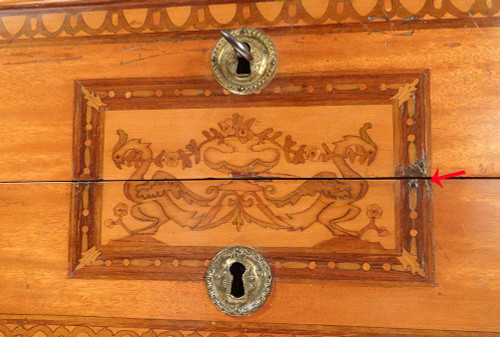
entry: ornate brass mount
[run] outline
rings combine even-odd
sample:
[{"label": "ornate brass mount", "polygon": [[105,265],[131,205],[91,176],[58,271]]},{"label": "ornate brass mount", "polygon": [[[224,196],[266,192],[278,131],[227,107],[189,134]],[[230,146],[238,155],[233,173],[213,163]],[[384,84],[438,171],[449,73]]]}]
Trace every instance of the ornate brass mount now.
[{"label": "ornate brass mount", "polygon": [[241,95],[247,95],[255,93],[268,85],[275,75],[278,63],[278,57],[274,45],[267,35],[256,29],[250,28],[243,28],[230,31],[223,31],[223,38],[221,38],[214,49],[211,59],[212,68],[216,79],[225,89],[234,94]]},{"label": "ornate brass mount", "polygon": [[223,312],[232,316],[240,317],[248,315],[259,309],[265,302],[270,292],[272,280],[271,269],[263,257],[255,250],[249,247],[237,246],[224,249],[215,256],[210,263],[206,275],[206,284],[209,296],[214,304]]}]

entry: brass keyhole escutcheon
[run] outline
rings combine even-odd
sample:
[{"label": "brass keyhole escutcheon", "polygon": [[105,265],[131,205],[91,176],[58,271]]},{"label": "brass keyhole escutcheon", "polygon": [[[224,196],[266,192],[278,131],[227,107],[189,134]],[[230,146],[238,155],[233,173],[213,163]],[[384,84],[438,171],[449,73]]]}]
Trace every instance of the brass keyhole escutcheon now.
[{"label": "brass keyhole escutcheon", "polygon": [[274,45],[268,36],[256,29],[252,28],[232,29],[229,33],[232,38],[236,39],[241,46],[249,51],[250,55],[246,58],[239,54],[226,38],[221,38],[214,49],[211,59],[212,68],[216,79],[225,89],[234,94],[241,95],[247,95],[255,93],[268,85],[275,75],[278,63],[278,56]]},{"label": "brass keyhole escutcheon", "polygon": [[206,284],[209,296],[214,304],[223,312],[232,316],[246,316],[258,310],[265,302],[270,292],[272,280],[271,269],[263,257],[254,248],[239,246],[227,248],[217,254],[211,261],[207,270],[206,279]]}]

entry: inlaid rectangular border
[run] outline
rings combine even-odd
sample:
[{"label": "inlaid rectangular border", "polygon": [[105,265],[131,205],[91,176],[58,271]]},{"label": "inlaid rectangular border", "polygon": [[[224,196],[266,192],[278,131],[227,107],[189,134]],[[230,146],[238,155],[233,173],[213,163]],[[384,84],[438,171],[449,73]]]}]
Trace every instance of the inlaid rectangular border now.
[{"label": "inlaid rectangular border", "polygon": [[269,260],[275,278],[336,279],[433,283],[432,235],[431,230],[431,205],[432,193],[430,183],[426,178],[430,168],[428,135],[430,124],[429,101],[429,71],[415,71],[406,73],[339,74],[335,73],[279,74],[271,84],[256,95],[244,96],[231,95],[209,77],[196,77],[153,79],[120,79],[75,81],[75,108],[73,170],[70,249],[70,277],[89,278],[115,278],[201,280],[210,259],[224,247],[170,247],[147,251],[122,250],[118,251],[100,245],[99,232],[102,187],[104,110],[182,109],[187,108],[250,106],[259,107],[293,105],[297,106],[332,105],[393,104],[393,112],[395,163],[393,177],[380,177],[395,180],[396,223],[400,226],[399,245],[395,251],[382,254],[355,254],[323,253],[316,250],[296,252],[286,248],[258,250]]}]

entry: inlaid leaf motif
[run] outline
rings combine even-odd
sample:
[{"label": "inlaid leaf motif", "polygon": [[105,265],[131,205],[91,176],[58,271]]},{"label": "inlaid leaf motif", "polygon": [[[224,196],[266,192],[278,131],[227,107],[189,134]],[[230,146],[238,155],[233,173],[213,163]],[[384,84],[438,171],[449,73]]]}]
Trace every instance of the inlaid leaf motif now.
[{"label": "inlaid leaf motif", "polygon": [[98,251],[95,245],[93,247],[83,253],[78,265],[75,269],[78,270],[86,266],[91,265],[93,264],[102,253],[103,252]]},{"label": "inlaid leaf motif", "polygon": [[97,110],[99,110],[101,106],[102,107],[107,106],[106,104],[102,102],[100,95],[96,94],[95,91],[90,91],[88,90],[84,87],[82,87],[82,91],[86,100],[87,100],[87,104]]},{"label": "inlaid leaf motif", "polygon": [[398,257],[398,259],[406,270],[407,270],[409,267],[412,274],[418,273],[421,276],[425,276],[425,274],[417,260],[417,256],[411,254],[407,251],[403,249],[403,253],[402,256]]},{"label": "inlaid leaf motif", "polygon": [[398,91],[396,95],[391,98],[391,100],[395,100],[398,102],[398,106],[400,106],[405,102],[409,100],[411,95],[413,95],[417,89],[416,88],[417,83],[418,84],[419,80],[418,78],[411,82],[412,83],[407,83],[402,86],[398,88]]}]

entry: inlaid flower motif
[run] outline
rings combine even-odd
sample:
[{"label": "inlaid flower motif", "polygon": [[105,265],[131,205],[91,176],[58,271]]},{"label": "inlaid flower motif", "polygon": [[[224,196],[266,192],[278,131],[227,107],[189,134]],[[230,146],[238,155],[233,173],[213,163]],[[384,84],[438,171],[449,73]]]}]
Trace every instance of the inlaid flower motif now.
[{"label": "inlaid flower motif", "polygon": [[382,216],[383,212],[382,208],[377,204],[373,204],[369,206],[368,205],[366,214],[368,218],[379,218]]},{"label": "inlaid flower motif", "polygon": [[126,204],[122,202],[120,202],[113,208],[114,214],[117,218],[116,220],[110,219],[106,219],[108,220],[104,221],[104,226],[110,228],[110,229],[114,227],[115,226],[119,226],[123,227],[128,234],[132,234],[131,230],[125,225],[122,218],[128,214],[128,208]]},{"label": "inlaid flower motif", "polygon": [[235,129],[235,134],[239,141],[243,144],[247,143],[248,141],[254,137],[254,134],[251,128],[252,125],[255,120],[254,118],[250,118],[252,119],[245,120],[238,124]]},{"label": "inlaid flower motif", "polygon": [[179,157],[177,153],[173,152],[167,152],[163,160],[167,166],[172,167],[174,167],[178,165],[178,161]]},{"label": "inlaid flower motif", "polygon": [[225,136],[223,137],[231,136],[235,134],[235,131],[233,125],[233,120],[232,118],[228,118],[222,122],[219,123],[219,127],[221,131],[221,133]]},{"label": "inlaid flower motif", "polygon": [[128,208],[126,204],[121,202],[122,203],[119,203],[113,208],[114,214],[117,217],[123,217],[127,215],[128,213]]},{"label": "inlaid flower motif", "polygon": [[320,149],[318,147],[314,146],[311,146],[306,149],[306,159],[310,160],[311,161],[318,161],[320,157],[321,153]]}]

